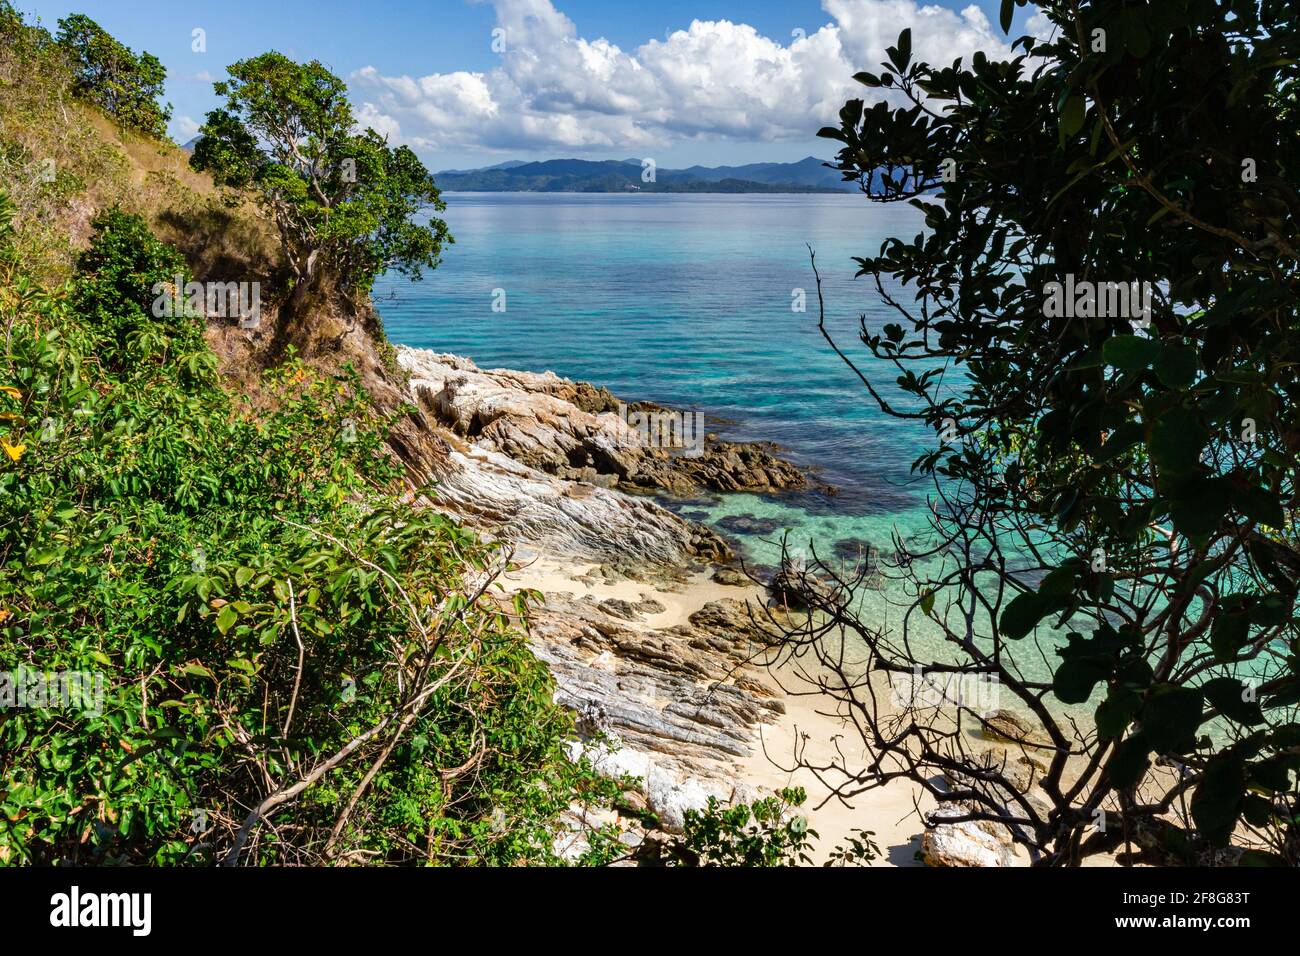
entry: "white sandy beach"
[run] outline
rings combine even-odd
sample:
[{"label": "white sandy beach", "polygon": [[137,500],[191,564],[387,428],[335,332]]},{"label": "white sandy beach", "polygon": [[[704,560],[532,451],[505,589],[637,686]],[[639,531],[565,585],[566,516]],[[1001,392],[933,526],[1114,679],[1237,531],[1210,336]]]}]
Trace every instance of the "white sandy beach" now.
[{"label": "white sandy beach", "polygon": [[[918,785],[902,780],[844,801],[833,796],[829,788],[806,769],[791,770],[796,742],[802,739],[805,757],[817,761],[840,755],[852,762],[861,757],[862,745],[853,727],[824,712],[828,702],[822,697],[798,692],[804,683],[790,664],[772,668],[773,681],[790,692],[781,695],[786,712],[763,726],[752,755],[738,762],[738,781],[767,793],[789,786],[802,786],[809,796],[803,810],[818,837],[812,855],[815,863],[820,864],[853,830],[871,830],[882,853],[872,866],[920,866],[918,854],[923,827],[917,809],[930,809],[934,802]],[[664,611],[644,616],[644,624],[657,629],[687,623],[691,615],[710,602],[728,598],[765,604],[768,598],[763,588],[753,585],[743,587],[719,584],[702,572],[683,583],[666,588],[637,580],[597,583],[580,579],[592,566],[573,566],[546,557],[525,558],[521,569],[506,575],[506,586],[513,589],[531,588],[547,594],[562,594],[604,600],[612,598],[635,602],[649,595],[665,607]]]}]

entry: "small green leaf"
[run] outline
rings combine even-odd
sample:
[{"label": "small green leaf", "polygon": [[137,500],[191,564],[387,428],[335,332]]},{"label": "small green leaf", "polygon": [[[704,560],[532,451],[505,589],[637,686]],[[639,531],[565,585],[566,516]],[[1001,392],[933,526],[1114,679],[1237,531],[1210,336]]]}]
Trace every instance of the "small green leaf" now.
[{"label": "small green leaf", "polygon": [[1226,846],[1239,818],[1246,789],[1246,773],[1243,759],[1237,754],[1229,752],[1217,755],[1208,762],[1190,802],[1191,815],[1201,833],[1211,845],[1218,847]]},{"label": "small green leaf", "polygon": [[1162,345],[1152,365],[1153,369],[1163,384],[1170,388],[1182,390],[1189,387],[1195,382],[1199,368],[1198,360],[1196,351],[1190,347],[1178,345]]},{"label": "small green leaf", "polygon": [[217,617],[216,626],[221,634],[226,634],[235,623],[237,619],[238,615],[234,607],[228,604],[222,607]]},{"label": "small green leaf", "polygon": [[1220,662],[1231,661],[1248,640],[1249,628],[1249,618],[1245,612],[1234,612],[1232,613],[1221,613],[1215,620],[1211,630],[1210,642],[1215,658]]},{"label": "small green leaf", "polygon": [[1253,522],[1279,530],[1285,527],[1285,515],[1277,494],[1259,487],[1248,487],[1234,491],[1232,496],[1234,504],[1240,512]]},{"label": "small green leaf", "polygon": [[1141,779],[1149,764],[1148,756],[1151,749],[1145,735],[1140,732],[1129,736],[1118,744],[1107,763],[1106,771],[1111,784],[1118,789],[1125,789],[1135,786]]},{"label": "small green leaf", "polygon": [[1079,94],[1072,94],[1066,100],[1062,108],[1060,120],[1060,129],[1063,136],[1067,138],[1073,137],[1082,128],[1086,114],[1086,102],[1083,96]]},{"label": "small green leaf", "polygon": [[1124,371],[1139,371],[1145,369],[1154,362],[1161,350],[1160,343],[1147,338],[1129,334],[1120,334],[1109,339],[1104,343],[1102,354],[1106,363]]},{"label": "small green leaf", "polygon": [[1054,676],[1053,689],[1055,694],[1063,703],[1074,704],[1086,702],[1091,696],[1095,686],[1109,678],[1110,668],[1108,662],[1096,657],[1067,658],[1058,668]]},{"label": "small green leaf", "polygon": [[1020,594],[1009,603],[1003,612],[1000,627],[1002,636],[1012,640],[1022,639],[1029,634],[1043,617],[1050,612],[1049,602],[1037,592],[1031,591]]},{"label": "small green leaf", "polygon": [[1174,408],[1159,416],[1153,424],[1149,447],[1150,453],[1161,473],[1180,473],[1188,471],[1199,462],[1201,453],[1208,435],[1195,416],[1188,409]]},{"label": "small green leaf", "polygon": [[1120,687],[1113,687],[1106,698],[1098,705],[1095,715],[1095,723],[1101,739],[1114,739],[1120,737],[1128,728],[1141,704],[1141,695],[1131,689]]},{"label": "small green leaf", "polygon": [[1245,691],[1247,686],[1240,680],[1226,676],[1207,681],[1200,689],[1207,702],[1227,717],[1237,722],[1253,726],[1263,722],[1264,718],[1260,706],[1256,700],[1249,699]]},{"label": "small green leaf", "polygon": [[905,73],[911,58],[911,35],[910,28],[903,30],[900,34],[896,46],[887,47],[886,52],[891,63],[899,73]]},{"label": "small green leaf", "polygon": [[1201,722],[1202,708],[1202,696],[1197,690],[1169,684],[1155,686],[1139,714],[1142,731],[1153,749],[1159,753],[1185,753],[1195,746],[1196,731]]}]

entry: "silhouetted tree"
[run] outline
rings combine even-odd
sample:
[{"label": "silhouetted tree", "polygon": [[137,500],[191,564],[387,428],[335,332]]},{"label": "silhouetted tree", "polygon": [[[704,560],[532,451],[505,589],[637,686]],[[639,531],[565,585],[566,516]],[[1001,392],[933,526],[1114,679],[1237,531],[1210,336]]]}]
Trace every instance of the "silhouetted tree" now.
[{"label": "silhouetted tree", "polygon": [[[1041,4],[1051,36],[1018,38],[1007,61],[978,54],[948,66],[914,63],[905,30],[880,73],[855,76],[885,101],[850,100],[825,136],[840,142],[837,167],[875,202],[907,202],[925,213],[925,234],[885,241],[878,254],[856,260],[898,320],[860,328],[871,363],[841,352],[885,414],[922,421],[941,436],[913,468],[934,480],[933,536],[896,542],[880,569],[910,596],[896,627],[862,619],[842,597],[868,583],[864,571],[816,562],[810,573],[834,577],[841,594],[809,589],[816,610],[787,631],[786,652],[816,655],[843,712],[860,726],[868,755],[862,766],[836,759],[814,769],[845,797],[905,777],[929,789],[952,819],[998,822],[1043,865],[1073,864],[1102,850],[1179,861],[1300,862],[1296,773],[1300,765],[1300,647],[1297,643],[1296,453],[1300,446],[1300,295],[1297,290],[1300,24],[1288,2],[1095,0]],[[969,696],[940,705],[884,688],[882,673],[905,687],[920,672],[951,691],[959,681],[996,680],[1007,713],[992,715]],[[1008,30],[1015,5],[1003,2],[1003,27]],[[1012,737],[1008,750],[978,740]]]}]

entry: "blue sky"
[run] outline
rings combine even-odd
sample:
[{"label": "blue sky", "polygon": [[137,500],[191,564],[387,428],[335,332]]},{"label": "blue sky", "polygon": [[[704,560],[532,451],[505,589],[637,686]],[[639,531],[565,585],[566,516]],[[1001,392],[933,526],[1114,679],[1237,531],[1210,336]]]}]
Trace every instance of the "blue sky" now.
[{"label": "blue sky", "polygon": [[[845,96],[865,92],[849,80],[854,69],[872,68],[903,26],[913,26],[917,52],[941,61],[981,48],[993,50],[1007,39],[996,26],[997,0],[920,6],[913,0],[668,0],[649,3],[602,0],[344,0],[226,0],[217,3],[146,0],[17,0],[17,6],[51,27],[70,12],[87,13],[131,48],[155,53],[169,70],[167,97],[175,109],[171,134],[183,142],[217,101],[210,86],[230,62],[273,48],[300,60],[319,59],[348,82],[361,120],[416,149],[433,169],[485,165],[511,158],[652,156],[662,166],[789,160],[831,152],[814,131],[830,120]],[[194,29],[204,30],[206,52],[192,50]]]}]

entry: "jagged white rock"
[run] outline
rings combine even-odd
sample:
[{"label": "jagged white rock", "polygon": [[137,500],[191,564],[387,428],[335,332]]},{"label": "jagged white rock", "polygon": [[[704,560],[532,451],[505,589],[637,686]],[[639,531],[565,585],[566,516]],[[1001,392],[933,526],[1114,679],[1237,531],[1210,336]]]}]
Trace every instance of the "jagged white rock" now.
[{"label": "jagged white rock", "polygon": [[[492,436],[479,432],[471,443],[452,447],[436,478],[434,504],[473,527],[556,554],[586,561],[628,560],[682,566],[696,553],[701,530],[653,501],[596,485],[564,480],[516,460],[529,450],[552,449],[545,454],[561,455],[581,429],[599,432],[612,450],[615,415],[588,415],[562,399],[550,397],[547,389],[573,388],[574,384],[555,376],[495,370],[488,376],[466,358],[401,347],[397,361],[410,372],[411,395],[436,406],[439,414],[466,425],[465,417],[492,418],[514,408],[512,430]],[[503,388],[498,379],[520,384],[518,388]],[[459,383],[448,391],[448,382]]]}]

